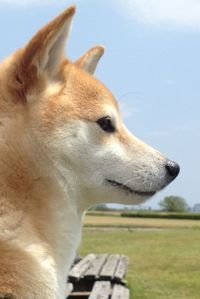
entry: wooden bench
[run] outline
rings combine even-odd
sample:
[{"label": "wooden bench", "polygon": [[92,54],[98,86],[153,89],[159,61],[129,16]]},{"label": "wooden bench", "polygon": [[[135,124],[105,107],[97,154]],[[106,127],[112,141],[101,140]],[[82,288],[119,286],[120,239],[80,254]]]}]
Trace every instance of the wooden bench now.
[{"label": "wooden bench", "polygon": [[67,298],[70,299],[129,299],[130,295],[129,290],[125,287],[126,283],[124,279],[128,268],[128,258],[123,255],[111,255],[103,254],[101,255],[89,254],[72,267],[69,276],[68,282],[73,285],[73,290]]}]

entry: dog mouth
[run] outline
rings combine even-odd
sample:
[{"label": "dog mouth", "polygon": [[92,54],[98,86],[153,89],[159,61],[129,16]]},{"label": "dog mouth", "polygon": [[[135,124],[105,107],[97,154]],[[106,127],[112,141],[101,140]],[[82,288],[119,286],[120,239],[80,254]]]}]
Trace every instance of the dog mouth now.
[{"label": "dog mouth", "polygon": [[146,197],[150,197],[154,195],[155,195],[156,192],[151,191],[147,192],[135,190],[126,185],[113,180],[106,179],[106,182],[110,185],[116,188],[120,189],[125,192],[128,193],[130,193]]}]

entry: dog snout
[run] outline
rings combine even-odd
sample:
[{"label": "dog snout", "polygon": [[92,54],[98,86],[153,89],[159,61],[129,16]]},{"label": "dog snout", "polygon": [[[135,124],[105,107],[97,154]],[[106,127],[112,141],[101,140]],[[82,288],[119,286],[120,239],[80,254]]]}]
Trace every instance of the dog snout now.
[{"label": "dog snout", "polygon": [[174,162],[175,161],[168,160],[166,166],[165,164],[165,168],[166,170],[168,175],[173,179],[175,179],[178,175],[180,171],[180,167],[178,163]]}]

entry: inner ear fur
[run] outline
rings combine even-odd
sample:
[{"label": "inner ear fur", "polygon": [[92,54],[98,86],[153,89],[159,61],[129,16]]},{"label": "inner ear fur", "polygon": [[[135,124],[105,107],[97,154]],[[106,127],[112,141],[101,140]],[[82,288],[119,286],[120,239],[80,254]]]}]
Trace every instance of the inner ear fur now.
[{"label": "inner ear fur", "polygon": [[33,88],[34,84],[39,83],[38,88],[40,89],[39,85],[42,85],[42,82],[46,79],[52,79],[58,74],[60,67],[65,60],[65,47],[70,31],[72,21],[76,10],[75,6],[72,6],[51,22],[39,31],[31,40],[26,47],[22,50],[20,62],[18,63],[17,74],[17,80],[23,87],[23,92],[25,93],[29,92],[31,88]]},{"label": "inner ear fur", "polygon": [[97,67],[98,63],[100,59],[103,55],[105,51],[105,48],[101,46],[96,46],[85,53],[80,59],[75,62],[76,65],[83,69],[87,72],[93,75]]}]

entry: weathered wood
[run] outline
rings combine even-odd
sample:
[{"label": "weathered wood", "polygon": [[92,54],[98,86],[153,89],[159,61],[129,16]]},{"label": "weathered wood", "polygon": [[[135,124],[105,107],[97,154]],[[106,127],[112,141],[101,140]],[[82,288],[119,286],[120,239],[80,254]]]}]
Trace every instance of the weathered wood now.
[{"label": "weathered wood", "polygon": [[130,291],[126,288],[124,286],[115,284],[113,289],[113,293],[112,294],[111,299],[129,299],[130,297]]},{"label": "weathered wood", "polygon": [[122,282],[122,281],[126,274],[128,267],[128,257],[123,255],[122,255],[119,260],[116,270],[114,274],[114,281],[117,282]]},{"label": "weathered wood", "polygon": [[108,256],[107,254],[99,255],[91,254],[87,256],[77,264],[73,266],[69,276],[69,282],[73,282],[73,290],[67,298],[70,299],[85,299],[130,299],[130,294],[128,289],[124,287],[125,283],[123,280],[127,271],[128,265],[128,257],[121,255],[112,255]]},{"label": "weathered wood", "polygon": [[103,280],[111,280],[113,279],[120,256],[121,255],[110,255],[107,260],[102,269],[100,273],[100,279]]},{"label": "weathered wood", "polygon": [[106,254],[102,255],[97,255],[91,264],[89,268],[85,273],[84,275],[86,279],[97,279],[99,276],[101,270],[106,261],[108,255]]},{"label": "weathered wood", "polygon": [[72,293],[71,293],[69,297],[66,298],[71,299],[79,297],[78,298],[80,297],[80,299],[87,298],[88,298],[88,296],[92,293],[90,292],[74,292]]},{"label": "weathered wood", "polygon": [[111,290],[111,283],[108,281],[97,281],[94,285],[93,289],[88,299],[109,299],[110,294]]},{"label": "weathered wood", "polygon": [[94,254],[90,254],[87,256],[72,268],[69,274],[69,281],[71,282],[78,281],[81,277],[87,270],[88,269],[95,258],[96,256]]}]

